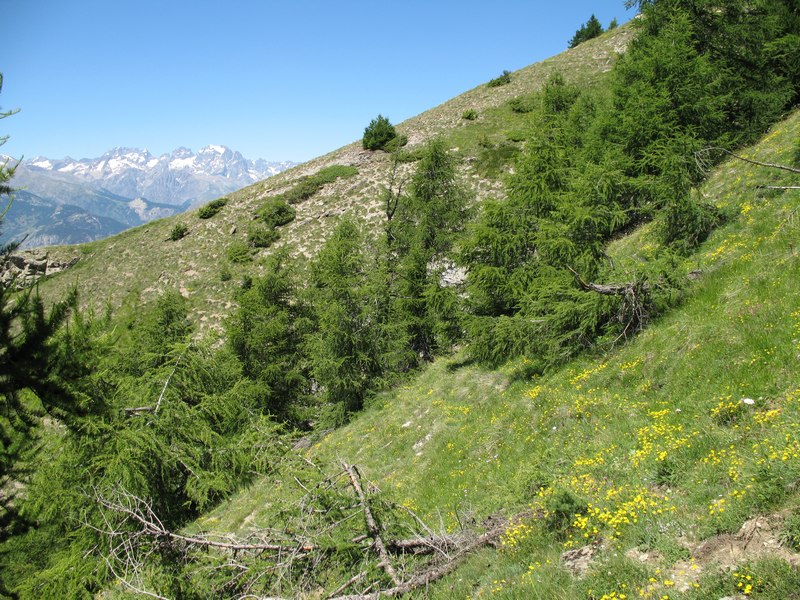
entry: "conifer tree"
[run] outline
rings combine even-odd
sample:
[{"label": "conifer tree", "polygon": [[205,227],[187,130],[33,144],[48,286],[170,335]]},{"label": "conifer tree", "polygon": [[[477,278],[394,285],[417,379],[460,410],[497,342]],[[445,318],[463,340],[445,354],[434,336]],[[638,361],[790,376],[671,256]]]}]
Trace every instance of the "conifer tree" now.
[{"label": "conifer tree", "polygon": [[579,28],[569,42],[569,48],[573,48],[583,42],[596,37],[603,33],[603,28],[601,24],[594,14],[592,14],[588,21]]},{"label": "conifer tree", "polygon": [[[0,285],[0,540],[24,527],[26,523],[21,519],[14,498],[15,483],[26,476],[25,470],[20,470],[20,460],[33,450],[35,433],[45,414],[73,431],[82,426],[83,418],[99,409],[74,380],[88,370],[74,338],[59,338],[59,333],[70,314],[76,307],[77,295],[73,291],[65,300],[55,303],[48,312],[33,288],[17,292],[14,288],[14,280]],[[9,183],[15,168],[6,163],[0,166],[0,198],[7,198],[10,205],[13,190]],[[0,249],[0,272],[4,272],[11,252],[17,247],[15,243]],[[0,112],[1,119],[17,111]],[[7,138],[0,138],[1,146]]]},{"label": "conifer tree", "polygon": [[321,389],[332,413],[330,417],[334,422],[343,420],[345,414],[360,410],[369,394],[380,386],[386,373],[386,340],[383,335],[384,322],[378,318],[386,312],[379,308],[385,300],[384,290],[371,271],[364,248],[364,237],[355,221],[346,217],[338,224],[330,238],[320,251],[312,269],[312,285],[310,289],[318,330],[308,338],[308,348],[314,379]]},{"label": "conifer tree", "polygon": [[404,324],[411,350],[420,360],[430,360],[440,342],[446,343],[458,335],[459,326],[454,320],[452,291],[445,290],[440,283],[441,271],[446,263],[456,235],[463,230],[467,216],[466,193],[458,183],[455,161],[441,140],[434,140],[425,149],[412,178],[410,193],[400,199],[395,217],[389,224],[389,235],[393,242],[396,264],[395,292],[397,312],[396,317]]},{"label": "conifer tree", "polygon": [[239,297],[239,309],[227,324],[229,344],[242,363],[244,375],[258,384],[262,407],[280,419],[300,424],[303,419],[303,409],[310,395],[308,365],[303,344],[313,325],[309,307],[298,294],[295,281],[287,264],[288,253],[279,251],[268,259],[264,276],[254,281],[252,286]]}]

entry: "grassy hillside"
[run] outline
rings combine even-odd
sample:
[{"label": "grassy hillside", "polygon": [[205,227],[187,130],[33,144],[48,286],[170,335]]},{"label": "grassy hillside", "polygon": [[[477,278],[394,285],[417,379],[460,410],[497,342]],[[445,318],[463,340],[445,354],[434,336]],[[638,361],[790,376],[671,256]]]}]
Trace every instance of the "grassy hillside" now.
[{"label": "grassy hillside", "polygon": [[[646,3],[639,35],[615,64],[632,31],[622,27],[552,59],[512,74],[507,85],[479,87],[397,127],[410,143],[398,153],[366,152],[356,143],[194,211],[82,247],[51,250],[60,259],[82,256],[76,267],[41,284],[47,298],[61,297],[75,284],[85,304],[112,309],[113,321],[77,318],[59,342],[64,371],[86,372],[75,387],[99,406],[68,433],[47,435],[23,504],[38,526],[10,540],[7,560],[24,598],[69,588],[88,596],[103,591],[179,598],[254,597],[362,598],[411,594],[435,598],[792,598],[800,587],[800,396],[796,173],[759,163],[796,163],[800,113],[783,114],[800,99],[789,53],[800,24],[782,26],[793,7],[764,4],[764,14],[738,4],[728,12],[704,3],[705,12],[665,3]],[[742,154],[706,173],[695,150],[725,145]],[[741,67],[738,50],[749,45],[768,68]],[[451,263],[466,269],[464,286],[442,283]],[[382,193],[401,185],[408,191],[392,210]],[[209,336],[229,316],[224,345]],[[481,209],[467,222],[471,198]]]},{"label": "grassy hillside", "polygon": [[[223,210],[212,219],[199,220],[197,210],[144,225],[107,239],[83,245],[48,249],[51,257],[59,259],[81,258],[80,262],[68,272],[42,283],[41,290],[46,297],[61,298],[71,286],[77,285],[82,303],[98,308],[124,309],[155,299],[166,289],[177,289],[192,301],[194,315],[204,331],[217,326],[230,311],[233,294],[244,276],[261,274],[260,262],[272,249],[256,251],[252,263],[230,264],[225,253],[232,244],[244,244],[256,211],[266,199],[292,189],[300,180],[334,164],[357,167],[358,174],[329,183],[311,197],[296,205],[297,219],[281,228],[281,239],[273,248],[288,245],[294,255],[312,257],[332,230],[341,215],[351,214],[375,223],[381,216],[381,193],[391,178],[391,161],[387,153],[364,151],[357,142],[232,194]],[[479,200],[489,195],[502,195],[501,175],[519,144],[513,141],[525,122],[525,114],[513,111],[507,104],[513,98],[530,94],[542,87],[550,73],[560,70],[568,81],[588,85],[605,75],[632,35],[631,27],[623,26],[552,58],[512,73],[512,83],[499,87],[480,86],[399,125],[398,132],[407,136],[409,154],[434,137],[442,136],[462,161],[464,179]],[[175,242],[168,239],[176,224],[185,224],[189,235]],[[401,167],[400,178],[413,171],[413,161]],[[463,119],[464,112],[470,109],[478,113],[475,120]],[[362,133],[354,130],[354,139]]]},{"label": "grassy hillside", "polygon": [[[524,360],[495,372],[445,359],[437,361],[406,386],[381,396],[362,414],[302,452],[332,473],[340,460],[356,464],[384,498],[411,508],[427,522],[446,531],[486,526],[490,517],[524,515],[508,525],[498,547],[474,554],[463,567],[420,595],[432,598],[775,598],[799,598],[800,522],[800,276],[798,192],[759,190],[759,185],[797,185],[796,175],[732,160],[718,167],[701,190],[705,199],[738,215],[714,233],[682,267],[693,280],[684,303],[628,344],[581,359],[534,381],[523,378]],[[196,528],[218,533],[243,535],[279,523],[281,512],[305,493],[287,470],[247,489],[199,521]],[[759,161],[788,164],[800,130],[800,112],[795,112],[743,155]],[[650,224],[613,243],[610,253],[620,263],[639,261],[654,246]],[[567,515],[560,531],[555,515]]]}]

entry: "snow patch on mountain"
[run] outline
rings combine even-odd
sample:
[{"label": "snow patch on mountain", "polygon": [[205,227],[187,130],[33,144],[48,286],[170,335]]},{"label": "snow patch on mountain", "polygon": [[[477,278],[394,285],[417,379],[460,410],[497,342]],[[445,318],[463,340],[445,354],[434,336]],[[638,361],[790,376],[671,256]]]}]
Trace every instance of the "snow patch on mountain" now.
[{"label": "snow patch on mountain", "polygon": [[295,165],[291,161],[269,162],[262,159],[248,160],[240,153],[222,145],[213,144],[202,148],[196,153],[185,147],[176,148],[173,152],[156,157],[146,150],[124,147],[113,148],[98,158],[76,160],[69,157],[59,160],[42,157],[24,162],[29,169],[69,174],[81,182],[90,184],[126,198],[145,198],[152,202],[171,205],[198,204],[221,196],[276,174]]}]

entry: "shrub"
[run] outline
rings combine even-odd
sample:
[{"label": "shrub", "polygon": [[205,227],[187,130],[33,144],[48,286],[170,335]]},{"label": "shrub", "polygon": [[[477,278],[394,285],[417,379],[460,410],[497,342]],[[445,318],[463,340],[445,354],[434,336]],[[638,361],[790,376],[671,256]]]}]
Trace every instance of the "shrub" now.
[{"label": "shrub", "polygon": [[208,203],[199,209],[198,213],[198,217],[202,219],[208,219],[212,217],[218,213],[227,203],[227,198],[219,198]]},{"label": "shrub", "polygon": [[256,248],[267,248],[280,238],[280,233],[273,227],[269,227],[254,225],[249,228],[248,233],[248,242],[251,247]]},{"label": "shrub", "polygon": [[232,274],[229,268],[225,265],[224,265],[220,271],[220,281],[224,282],[228,281],[232,279]]},{"label": "shrub", "polygon": [[331,165],[320,170],[317,174],[312,177],[320,186],[334,181],[340,178],[345,179],[358,174],[358,168],[354,166],[344,165]]},{"label": "shrub", "polygon": [[549,76],[542,93],[541,99],[542,105],[547,112],[554,113],[565,113],[570,110],[577,100],[580,95],[580,91],[578,87],[568,84],[561,73],[555,72]]},{"label": "shrub", "polygon": [[511,72],[505,69],[501,75],[491,80],[487,83],[487,87],[491,88],[495,87],[499,87],[511,83]]},{"label": "shrub", "polygon": [[188,231],[188,226],[183,223],[177,223],[172,229],[169,235],[169,239],[172,241],[176,241],[181,239],[187,235]]},{"label": "shrub", "polygon": [[400,164],[411,163],[420,160],[424,152],[424,147],[419,146],[409,150],[400,150],[394,153],[392,157],[393,161]]},{"label": "shrub", "polygon": [[386,117],[379,115],[375,120],[374,118],[365,129],[362,141],[363,149],[373,150],[384,149],[386,144],[397,136],[395,128]]},{"label": "shrub", "polygon": [[714,206],[693,198],[689,193],[670,200],[667,204],[663,221],[659,223],[658,229],[663,243],[678,252],[688,254],[708,237],[711,231],[725,220],[723,214]]},{"label": "shrub", "polygon": [[564,489],[559,490],[555,490],[552,496],[548,499],[546,507],[548,514],[545,521],[547,528],[555,533],[562,534],[571,526],[574,516],[578,514],[584,514],[588,511],[588,506],[584,500],[576,496],[571,491]]},{"label": "shrub", "polygon": [[528,95],[526,96],[518,96],[509,101],[509,105],[512,111],[521,114],[529,113],[536,109],[538,105],[538,97],[534,95]]},{"label": "shrub", "polygon": [[273,228],[287,224],[296,218],[296,210],[288,204],[285,200],[279,197],[269,199],[257,210],[257,218],[262,222],[271,228]]},{"label": "shrub", "polygon": [[243,264],[251,261],[250,247],[243,241],[235,241],[229,245],[226,251],[227,260],[234,264]]},{"label": "shrub", "polygon": [[314,195],[324,184],[331,183],[340,178],[348,178],[357,174],[358,170],[356,166],[338,165],[331,165],[320,170],[315,175],[300,178],[290,190],[278,197],[291,204],[295,204],[307,199]]},{"label": "shrub", "polygon": [[384,150],[391,153],[397,151],[403,147],[408,144],[408,139],[406,135],[399,135],[394,138],[385,144]]},{"label": "shrub", "polygon": [[506,136],[509,142],[517,143],[520,142],[524,142],[528,140],[530,134],[523,130],[511,130],[506,132]]},{"label": "shrub", "polygon": [[487,144],[479,144],[479,150],[476,159],[475,168],[477,172],[487,177],[498,177],[513,161],[519,153],[519,149],[513,143],[503,142],[499,144],[494,144],[487,140]]},{"label": "shrub", "polygon": [[462,118],[466,120],[475,120],[478,118],[478,114],[476,110],[474,109],[466,109],[462,115]]}]

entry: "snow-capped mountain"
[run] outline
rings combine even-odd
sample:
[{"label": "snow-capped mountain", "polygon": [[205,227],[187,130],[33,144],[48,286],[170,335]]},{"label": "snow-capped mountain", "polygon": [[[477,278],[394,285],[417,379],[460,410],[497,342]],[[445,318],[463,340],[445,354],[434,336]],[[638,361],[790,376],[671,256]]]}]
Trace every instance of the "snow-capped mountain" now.
[{"label": "snow-capped mountain", "polygon": [[128,198],[142,198],[163,204],[180,205],[187,203],[194,205],[210,200],[278,173],[295,164],[291,162],[268,162],[264,160],[248,160],[239,153],[221,145],[211,145],[201,149],[195,154],[190,149],[181,147],[168,154],[155,157],[146,150],[130,148],[114,148],[98,158],[77,160],[69,158],[58,160],[40,157],[25,161],[23,165],[32,173],[46,171],[70,176],[82,182],[98,185],[109,192]]},{"label": "snow-capped mountain", "polygon": [[115,148],[95,159],[53,159],[42,157],[26,160],[19,164],[10,183],[18,191],[0,229],[0,242],[25,239],[24,246],[70,243],[98,239],[151,220],[175,214],[249,185],[293,166],[293,162],[268,162],[264,160],[248,160],[239,153],[224,146],[210,145],[195,153],[185,147],[157,157],[144,150],[129,148]]}]

